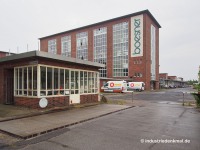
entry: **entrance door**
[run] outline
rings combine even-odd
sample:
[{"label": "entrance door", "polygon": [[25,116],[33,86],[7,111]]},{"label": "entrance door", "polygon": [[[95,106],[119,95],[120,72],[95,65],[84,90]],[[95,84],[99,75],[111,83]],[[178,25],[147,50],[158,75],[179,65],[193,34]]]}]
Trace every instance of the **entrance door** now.
[{"label": "entrance door", "polygon": [[8,70],[5,70],[4,76],[5,78],[4,83],[5,87],[4,85],[4,91],[5,103],[8,104],[14,104],[14,70],[12,69],[7,69]]},{"label": "entrance door", "polygon": [[71,87],[70,100],[70,104],[80,103],[80,99],[79,84],[79,80],[80,78],[79,71],[71,71]]}]

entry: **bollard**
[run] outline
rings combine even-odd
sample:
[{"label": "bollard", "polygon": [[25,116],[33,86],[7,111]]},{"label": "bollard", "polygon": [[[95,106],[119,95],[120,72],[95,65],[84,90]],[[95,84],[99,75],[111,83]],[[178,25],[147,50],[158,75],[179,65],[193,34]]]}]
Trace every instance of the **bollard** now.
[{"label": "bollard", "polygon": [[184,107],[184,91],[183,94],[183,104],[182,104]]},{"label": "bollard", "polygon": [[133,90],[132,92],[132,104],[133,102]]}]

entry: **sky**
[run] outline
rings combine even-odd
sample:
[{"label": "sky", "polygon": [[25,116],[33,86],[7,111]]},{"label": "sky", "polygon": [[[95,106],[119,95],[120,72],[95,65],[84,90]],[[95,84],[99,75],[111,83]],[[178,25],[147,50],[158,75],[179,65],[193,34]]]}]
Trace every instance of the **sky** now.
[{"label": "sky", "polygon": [[159,31],[159,53],[160,73],[167,73],[172,76],[183,77],[185,81],[190,80],[197,80],[197,76],[200,63],[200,16],[199,18],[200,10],[200,0],[169,0],[165,1],[161,0],[0,0],[0,51],[4,51],[18,53],[34,50],[38,50],[39,44],[39,38],[61,32],[110,19],[148,9],[162,27]]}]

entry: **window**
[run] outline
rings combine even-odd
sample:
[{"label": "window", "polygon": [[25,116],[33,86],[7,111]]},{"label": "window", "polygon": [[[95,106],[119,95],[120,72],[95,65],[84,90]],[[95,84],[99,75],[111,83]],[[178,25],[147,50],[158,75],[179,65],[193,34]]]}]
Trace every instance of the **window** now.
[{"label": "window", "polygon": [[64,95],[64,69],[60,69],[60,80],[59,78],[60,87],[59,85],[60,94]]},{"label": "window", "polygon": [[60,94],[58,93],[59,91],[59,85],[58,81],[60,80],[58,80],[59,74],[59,69],[58,68],[54,68],[54,76],[52,81],[54,82],[54,88],[53,86],[54,91],[54,95]]},{"label": "window", "polygon": [[143,76],[142,73],[136,73],[135,72],[134,77],[142,77]]},{"label": "window", "polygon": [[69,91],[70,87],[69,86],[70,80],[69,76],[70,78],[69,70],[65,70],[65,84],[64,82],[65,86],[65,95],[69,94]]},{"label": "window", "polygon": [[[45,96],[46,94],[46,86],[48,90],[49,88],[48,84],[45,83],[47,83],[46,80],[46,67],[41,66],[40,69],[41,80],[40,78],[41,84],[40,83],[41,94],[40,92],[41,96]],[[49,70],[47,71],[48,75],[47,73],[47,80],[49,75]]]},{"label": "window", "polygon": [[[46,78],[46,76],[44,80],[47,81],[47,95],[52,95],[53,93],[53,79],[52,81],[53,75],[53,68],[50,67],[45,67],[45,72],[46,70],[47,72],[46,71],[47,76],[47,80]],[[46,69],[47,68],[47,70]]]},{"label": "window", "polygon": [[14,80],[15,85],[14,87],[15,95],[26,96],[37,96],[37,66],[29,66],[27,67],[16,67],[14,70],[15,73],[14,74],[15,76],[14,78],[15,82]]},{"label": "window", "polygon": [[61,49],[63,57],[64,56],[71,57],[71,36],[64,36],[66,37],[62,37],[61,40],[62,49]]},{"label": "window", "polygon": [[57,39],[52,39],[54,40],[49,40],[48,43],[48,52],[53,54],[57,54],[56,40]]},{"label": "window", "polygon": [[[15,87],[14,85],[15,96],[22,96],[39,97],[49,97],[57,95],[57,96],[75,94],[96,93],[98,93],[99,85],[98,87],[99,73],[97,72],[68,69],[57,67],[38,65],[39,66],[34,66],[16,67],[14,70],[14,79]],[[38,88],[38,85],[37,87],[38,81],[40,86]]]},{"label": "window", "polygon": [[151,80],[155,80],[156,78],[156,29],[152,24],[151,26],[151,74],[152,72]]},{"label": "window", "polygon": [[128,43],[129,45],[128,36],[128,23],[126,22],[122,22],[124,23],[118,23],[120,24],[113,25],[113,76],[116,77],[127,77],[128,75]]},{"label": "window", "polygon": [[80,71],[80,93],[84,93],[84,72],[82,71]]},{"label": "window", "polygon": [[71,94],[79,94],[79,72],[77,71],[71,71]]},{"label": "window", "polygon": [[[93,32],[94,38],[93,37],[94,41],[94,46],[93,44],[94,52],[94,62],[96,62],[101,63],[106,65],[107,63],[107,28],[105,27],[97,29],[96,28]],[[103,68],[99,69],[100,71],[100,77],[107,77],[107,71],[106,66]]]},{"label": "window", "polygon": [[84,83],[84,93],[88,93],[88,72],[84,72],[84,81],[83,79]]},{"label": "window", "polygon": [[32,96],[33,88],[33,87],[32,84],[33,86],[32,81],[33,81],[32,78],[32,67],[28,67],[28,96]]},{"label": "window", "polygon": [[26,94],[27,96],[27,85],[28,81],[27,74],[27,67],[24,67],[23,70],[24,71],[23,74],[23,79],[24,77],[23,83],[23,87],[24,91],[23,91],[25,96]]},{"label": "window", "polygon": [[84,60],[88,60],[88,33],[86,32],[81,32],[83,33],[78,33],[76,36],[76,48],[77,58],[80,59]]},{"label": "window", "polygon": [[35,66],[31,69],[33,70],[32,76],[33,75],[32,79],[33,81],[33,96],[37,96],[37,66]]}]

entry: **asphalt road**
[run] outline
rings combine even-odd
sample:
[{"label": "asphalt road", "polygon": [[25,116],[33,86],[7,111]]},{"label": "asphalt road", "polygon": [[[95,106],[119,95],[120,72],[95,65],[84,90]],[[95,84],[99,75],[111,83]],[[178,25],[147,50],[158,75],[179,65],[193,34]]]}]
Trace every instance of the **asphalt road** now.
[{"label": "asphalt road", "polygon": [[140,100],[150,102],[167,102],[182,103],[184,98],[185,101],[194,101],[194,99],[192,95],[190,93],[195,91],[191,88],[179,88],[175,89],[168,89],[162,90],[158,92],[134,92],[132,96],[132,93],[119,94],[105,93],[104,95],[110,100],[124,100],[128,101],[135,100]]},{"label": "asphalt road", "polygon": [[[148,102],[142,107],[136,107],[106,116],[60,130],[27,141],[22,141],[6,149],[38,150],[93,150],[144,150],[148,149],[157,150],[181,150],[179,149],[188,150],[200,150],[200,111],[191,107],[182,106],[179,102],[182,96],[176,89],[166,91],[134,94],[134,99],[141,99]],[[130,93],[125,95],[121,95],[125,99],[129,99]],[[193,100],[194,99],[187,94],[187,99]],[[186,93],[191,89],[184,89]],[[175,102],[173,103],[164,103],[167,102]],[[118,99],[120,95],[117,95]]]}]

